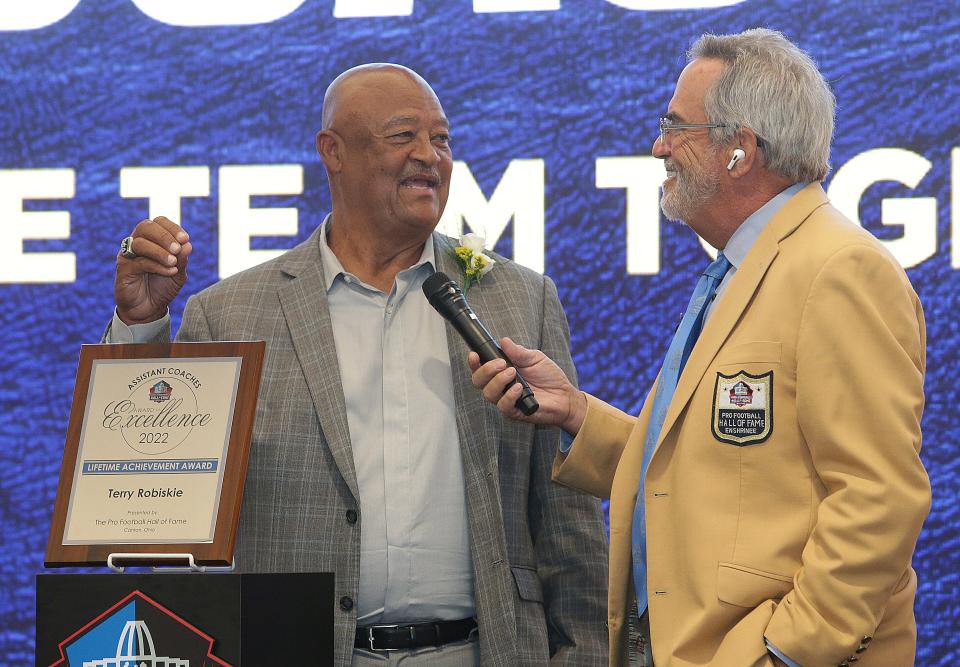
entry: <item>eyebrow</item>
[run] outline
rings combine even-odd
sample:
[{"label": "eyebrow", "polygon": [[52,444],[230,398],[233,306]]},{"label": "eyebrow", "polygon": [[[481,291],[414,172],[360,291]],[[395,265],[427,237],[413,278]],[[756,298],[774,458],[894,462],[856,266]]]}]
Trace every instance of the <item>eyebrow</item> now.
[{"label": "eyebrow", "polygon": [[[392,118],[383,125],[382,130],[387,131],[394,129],[401,126],[418,123],[421,119],[416,116],[399,116]],[[448,119],[446,117],[442,117],[438,123],[448,130],[450,126]]]}]

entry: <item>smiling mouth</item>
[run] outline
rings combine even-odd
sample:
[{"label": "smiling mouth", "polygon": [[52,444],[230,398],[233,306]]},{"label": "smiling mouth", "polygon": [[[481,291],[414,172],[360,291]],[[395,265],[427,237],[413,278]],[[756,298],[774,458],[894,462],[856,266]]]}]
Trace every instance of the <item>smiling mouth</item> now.
[{"label": "smiling mouth", "polygon": [[437,177],[427,174],[419,174],[402,179],[400,183],[401,187],[416,189],[434,190],[439,184],[439,180]]}]

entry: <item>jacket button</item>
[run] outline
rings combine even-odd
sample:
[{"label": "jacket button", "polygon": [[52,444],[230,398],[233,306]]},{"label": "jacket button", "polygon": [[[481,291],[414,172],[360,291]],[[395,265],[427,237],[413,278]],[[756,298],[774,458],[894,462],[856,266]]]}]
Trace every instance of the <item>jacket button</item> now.
[{"label": "jacket button", "polygon": [[866,637],[865,635],[861,641],[862,644],[867,645],[872,641],[873,637],[868,635]]},{"label": "jacket button", "polygon": [[358,519],[358,514],[356,510],[352,509],[348,509],[346,512],[346,519],[349,524],[355,524]]},{"label": "jacket button", "polygon": [[342,596],[339,602],[339,606],[342,611],[348,612],[352,610],[354,605],[352,598],[348,596]]}]

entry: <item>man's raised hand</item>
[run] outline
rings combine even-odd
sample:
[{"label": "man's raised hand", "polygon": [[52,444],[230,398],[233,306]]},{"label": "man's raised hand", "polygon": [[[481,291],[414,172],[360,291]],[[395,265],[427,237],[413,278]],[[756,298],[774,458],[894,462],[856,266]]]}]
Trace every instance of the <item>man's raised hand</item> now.
[{"label": "man's raised hand", "polygon": [[132,234],[129,250],[134,256],[122,252],[118,254],[116,263],[115,296],[118,317],[126,324],[142,324],[162,318],[166,313],[168,307],[185,283],[188,259],[192,249],[188,234],[181,227],[161,215],[153,220],[144,220],[137,224]]}]

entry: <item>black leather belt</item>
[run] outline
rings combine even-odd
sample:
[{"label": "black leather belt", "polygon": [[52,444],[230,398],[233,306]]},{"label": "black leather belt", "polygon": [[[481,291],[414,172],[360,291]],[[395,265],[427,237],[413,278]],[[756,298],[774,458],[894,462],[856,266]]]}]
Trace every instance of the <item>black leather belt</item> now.
[{"label": "black leather belt", "polygon": [[440,621],[408,625],[380,625],[364,627],[357,627],[355,635],[355,647],[372,651],[390,651],[419,648],[429,646],[439,646],[450,642],[466,640],[477,627],[476,619],[470,618],[453,621]]}]

